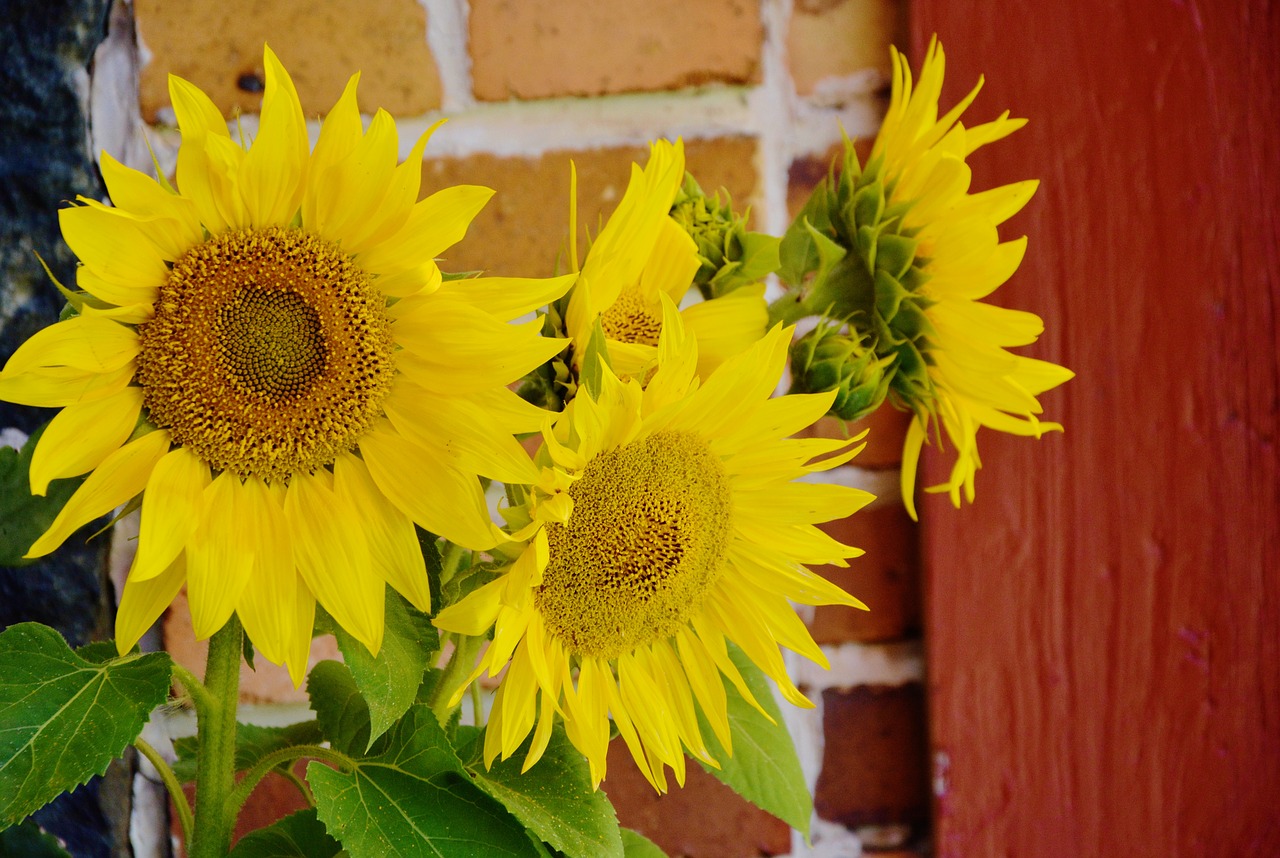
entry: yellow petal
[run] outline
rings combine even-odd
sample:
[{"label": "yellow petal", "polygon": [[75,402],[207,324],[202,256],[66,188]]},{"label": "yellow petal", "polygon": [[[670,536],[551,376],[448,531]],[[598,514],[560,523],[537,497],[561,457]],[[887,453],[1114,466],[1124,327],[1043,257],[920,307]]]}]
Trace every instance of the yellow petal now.
[{"label": "yellow petal", "polygon": [[[302,206],[303,226],[314,230],[327,214],[327,208],[330,201],[328,180],[329,172],[350,155],[362,137],[363,131],[357,100],[357,91],[360,75],[359,71],[350,77],[341,96],[325,117],[315,148],[311,155],[310,166]],[[326,211],[324,215],[320,214],[323,207]]]},{"label": "yellow petal", "polygon": [[[312,182],[315,197],[313,222],[309,226],[324,238],[345,246],[345,239],[379,216],[379,207],[396,165],[398,145],[394,120],[386,111],[380,110],[374,116],[366,133],[357,139],[349,152]],[[361,263],[365,270],[373,270]]]},{"label": "yellow petal", "polygon": [[360,254],[357,260],[364,269],[376,274],[391,273],[416,267],[424,260],[436,258],[446,249],[462,240],[470,223],[494,193],[491,189],[477,186],[461,185],[440,190],[415,204],[405,225],[393,236]]},{"label": "yellow petal", "polygon": [[290,479],[285,505],[290,530],[294,535],[294,553],[300,571],[307,586],[338,624],[376,655],[380,648],[385,628],[385,582],[375,570],[364,531],[365,520],[360,511],[351,507],[349,499],[331,488],[322,476],[299,473]]},{"label": "yellow petal", "polygon": [[458,469],[507,483],[532,485],[539,481],[539,471],[524,448],[500,426],[495,426],[486,411],[463,399],[434,395],[408,382],[399,381],[382,405],[386,413],[399,433],[423,445],[443,451]]},{"label": "yellow petal", "polygon": [[164,571],[182,551],[203,517],[203,494],[212,480],[209,466],[187,447],[177,447],[158,461],[147,482],[143,498],[137,551],[130,575],[133,580],[144,581]]},{"label": "yellow petal", "polygon": [[103,373],[63,366],[38,368],[20,373],[0,372],[0,399],[20,404],[44,407],[62,407],[111,395],[128,385],[137,369],[135,363],[131,361],[111,372]]},{"label": "yellow petal", "polygon": [[267,46],[264,50],[265,87],[257,136],[243,161],[240,176],[240,188],[251,222],[256,225],[288,224],[301,203],[309,151],[309,144],[303,112],[293,82],[275,54]]},{"label": "yellow petal", "polygon": [[689,306],[681,314],[689,332],[698,342],[698,376],[705,378],[726,360],[741,353],[764,336],[767,324],[767,308],[764,298],[764,284],[744,286],[725,296]]},{"label": "yellow petal", "polygon": [[[674,219],[668,217],[661,220],[653,247],[640,275],[640,292],[647,298],[655,298],[659,294],[666,294],[678,304],[690,288],[699,266],[696,243]],[[762,321],[761,334],[765,327]]]},{"label": "yellow petal", "polygon": [[256,546],[246,534],[252,534],[254,526],[240,478],[229,471],[223,471],[202,493],[203,516],[187,545],[188,593],[194,633],[198,640],[208,638],[222,628],[230,618],[252,576]]},{"label": "yellow petal", "polygon": [[573,285],[575,274],[549,278],[484,277],[461,279],[442,284],[439,294],[463,301],[503,321],[513,320],[559,299]]},{"label": "yellow petal", "polygon": [[286,664],[291,678],[296,688],[301,686],[307,675],[308,670],[316,603],[315,597],[303,581],[298,580],[295,598],[293,625],[294,629],[293,636],[286,657]]},{"label": "yellow petal", "polygon": [[429,581],[421,548],[412,520],[383,496],[362,460],[349,453],[343,453],[334,463],[335,491],[346,499],[347,504],[362,515],[374,566],[381,577],[423,612],[429,612],[431,607]]},{"label": "yellow petal", "polygon": [[489,516],[487,505],[477,477],[456,469],[438,452],[403,437],[384,420],[374,426],[360,441],[360,449],[372,477],[384,496],[423,528],[463,547],[473,550],[487,550],[497,543],[499,536]]},{"label": "yellow petal", "polygon": [[[242,535],[245,548],[252,551],[254,556],[251,578],[236,603],[236,613],[251,641],[269,661],[280,665],[287,659],[294,640],[298,582],[288,524],[281,506],[261,479],[251,476],[244,481],[239,494],[245,522],[252,522]],[[306,631],[309,640],[309,627]]]},{"label": "yellow petal", "polygon": [[473,591],[461,600],[442,609],[433,620],[433,624],[442,630],[474,637],[486,634],[495,622],[501,607],[501,598],[507,581],[499,578]]},{"label": "yellow petal", "polygon": [[117,611],[115,626],[115,635],[118,652],[122,655],[130,651],[137,642],[172,602],[186,580],[186,569],[185,556],[180,555],[161,573],[143,581],[135,580],[131,572],[124,586]]},{"label": "yellow petal", "polygon": [[85,205],[64,208],[57,212],[64,239],[79,259],[112,288],[112,296],[98,295],[105,300],[119,305],[136,303],[145,299],[144,289],[153,289],[165,282],[169,274],[163,256],[133,218],[114,209]]},{"label": "yellow petal", "polygon": [[51,420],[41,437],[31,460],[30,471],[31,490],[34,495],[45,496],[50,480],[80,475],[93,469],[126,441],[136,426],[142,403],[142,389],[137,387],[127,387],[103,398],[66,407]]},{"label": "yellow petal", "polygon": [[149,218],[163,219],[172,223],[173,236],[180,240],[170,249],[177,250],[179,244],[189,248],[203,239],[197,210],[191,200],[167,190],[151,177],[121,163],[104,150],[100,159],[100,166],[112,203],[121,210]]},{"label": "yellow petal", "polygon": [[137,495],[145,486],[153,468],[168,450],[170,439],[168,431],[161,430],[146,434],[111,453],[89,476],[68,501],[45,533],[37,539],[26,554],[27,558],[41,557],[56,549],[78,528],[114,509]]},{"label": "yellow petal", "polygon": [[139,351],[138,335],[133,329],[104,318],[76,316],[40,330],[22,344],[9,359],[3,370],[5,377],[39,369],[62,367],[98,373],[109,373],[122,367],[134,359]]}]

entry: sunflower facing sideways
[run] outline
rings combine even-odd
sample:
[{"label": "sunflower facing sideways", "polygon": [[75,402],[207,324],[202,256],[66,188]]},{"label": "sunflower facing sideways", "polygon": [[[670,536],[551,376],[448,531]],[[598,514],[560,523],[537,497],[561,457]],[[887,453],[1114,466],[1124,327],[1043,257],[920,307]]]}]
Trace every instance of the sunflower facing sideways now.
[{"label": "sunflower facing sideways", "polygon": [[906,437],[901,475],[903,499],[914,518],[914,486],[921,449],[929,436],[945,434],[956,454],[948,480],[926,491],[947,492],[955,505],[974,499],[976,473],[981,464],[976,443],[979,427],[1034,438],[1063,426],[1038,419],[1043,409],[1036,397],[1074,377],[1070,370],[1049,362],[1010,353],[1005,349],[1034,343],[1045,327],[1038,315],[982,302],[1017,270],[1026,251],[1026,237],[1001,242],[997,227],[1024,207],[1040,183],[1028,180],[970,194],[971,170],[965,160],[975,151],[1020,129],[1027,120],[1009,118],[1008,111],[992,121],[966,128],[959,119],[981,90],[982,81],[942,117],[937,116],[945,68],[945,54],[935,38],[928,48],[916,86],[905,58],[892,48],[893,81],[890,106],[864,166],[847,140],[841,174],[820,186],[802,214],[809,227],[792,228],[797,239],[811,226],[848,253],[807,288],[800,301],[782,302],[778,318],[795,319],[812,312],[846,324],[873,346],[876,357],[887,361],[891,400],[915,412]]},{"label": "sunflower facing sideways", "polygon": [[558,713],[572,742],[587,757],[594,784],[604,778],[611,717],[642,773],[659,792],[667,791],[666,766],[683,785],[686,754],[714,765],[695,714],[700,709],[726,752],[732,753],[723,674],[749,702],[755,702],[726,651],[731,640],[776,683],[790,703],[812,706],[786,676],[779,644],[826,666],[826,660],[789,602],[866,606],[801,564],[845,564],[862,552],[826,536],[815,524],[848,516],[872,499],[862,490],[806,480],[848,461],[862,448],[847,441],[789,438],[824,414],[833,396],[828,393],[771,398],[786,361],[791,328],[781,325],[699,382],[696,340],[687,334],[673,302],[665,295],[657,367],[645,386],[602,367],[597,391],[586,385],[542,437],[541,478],[506,514],[514,539],[497,550],[505,560],[500,576],[439,613],[434,622],[445,631],[474,636],[495,632],[471,679],[507,671],[497,691],[485,733],[485,760],[510,757],[533,730],[526,770],[542,756]]},{"label": "sunflower facing sideways", "polygon": [[[566,299],[564,314],[567,336],[572,340],[573,370],[579,372],[597,317],[604,333],[612,367],[623,377],[642,377],[654,363],[663,314],[661,296],[665,295],[679,305],[692,286],[700,265],[696,242],[669,214],[686,175],[683,143],[658,140],[651,144],[649,161],[643,168],[633,163],[629,183],[621,201],[590,246],[579,270],[576,249],[576,177],[571,195],[570,232],[571,238],[570,260],[578,279]],[[730,356],[736,354],[764,335],[767,319],[763,284],[750,284],[717,299],[693,303],[680,312],[686,327],[698,342],[700,357],[699,375],[705,375]]]},{"label": "sunflower facing sideways", "polygon": [[420,609],[429,609],[427,578],[414,523],[469,549],[486,550],[505,537],[491,524],[478,477],[533,482],[539,476],[511,434],[538,430],[544,416],[505,387],[562,349],[564,342],[539,337],[536,325],[507,322],[561,295],[573,279],[444,281],[433,257],[459,240],[492,192],[475,186],[449,187],[417,201],[426,133],[399,166],[395,123],[381,110],[364,130],[356,101],[356,75],[324,122],[313,152],[293,82],[268,48],[263,109],[251,147],[234,141],[213,101],[192,84],[171,76],[170,93],[182,136],[174,189],[104,156],[101,166],[114,208],[86,199],[60,213],[63,236],[80,260],[73,316],[37,333],[17,350],[0,374],[0,398],[61,409],[41,437],[30,468],[32,492],[43,495],[52,479],[89,475],[27,557],[53,552],[76,528],[141,495],[140,537],[117,617],[117,645],[127,652],[186,583],[196,638],[208,638],[236,614],[262,655],[288,667],[295,684],[305,675],[316,601],[350,634],[376,653],[384,632],[384,590],[388,583]]}]

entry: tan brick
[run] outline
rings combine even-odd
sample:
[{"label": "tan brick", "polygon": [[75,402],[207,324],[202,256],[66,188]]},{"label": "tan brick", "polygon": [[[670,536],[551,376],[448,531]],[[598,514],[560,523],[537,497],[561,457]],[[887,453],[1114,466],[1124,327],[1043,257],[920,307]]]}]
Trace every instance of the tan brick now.
[{"label": "tan brick", "polygon": [[847,690],[829,689],[823,692],[825,742],[822,765],[815,791],[815,808],[820,817],[852,827],[901,824],[924,827],[929,807],[924,693],[920,684],[914,683],[901,686],[860,686]]},{"label": "tan brick", "polygon": [[664,90],[714,83],[744,84],[759,82],[762,32],[758,3],[747,0],[655,0],[639,3],[628,0],[472,0],[470,7],[470,45],[475,96],[485,101]]},{"label": "tan brick", "polygon": [[742,856],[777,855],[790,851],[790,829],[786,824],[753,805],[689,760],[685,787],[680,788],[667,776],[673,791],[660,797],[640,773],[621,739],[614,739],[609,748],[607,777],[602,786],[616,809],[620,824],[644,834],[673,858],[738,858]]},{"label": "tan brick", "polygon": [[[586,255],[585,226],[594,235],[625,192],[632,162],[644,164],[648,156],[647,146],[571,151],[556,151],[534,158],[508,158],[481,154],[462,159],[428,159],[424,164],[423,195],[450,184],[482,184],[498,192],[474,221],[465,239],[444,253],[442,265],[448,271],[483,270],[498,276],[548,276],[567,270],[570,158],[575,162],[578,180],[579,257]],[[755,139],[743,137],[685,141],[687,167],[706,191],[726,187],[738,206],[745,207],[756,192]]]},{"label": "tan brick", "polygon": [[167,77],[172,72],[203,88],[228,118],[239,112],[257,112],[260,108],[264,41],[272,47],[292,76],[306,115],[316,118],[330,109],[353,72],[362,71],[359,100],[362,112],[373,113],[379,106],[398,116],[422,114],[440,105],[441,92],[438,73],[426,42],[425,8],[415,0],[330,0],[321,4],[303,0],[193,0],[179,4],[162,0],[135,0],[138,33],[152,59],[141,72],[140,95],[143,117],[155,123],[159,109],[169,105]]},{"label": "tan brick", "polygon": [[905,45],[906,29],[906,4],[900,0],[796,0],[787,38],[789,65],[798,95],[811,95],[823,79],[874,70],[887,78],[890,72],[889,44]]},{"label": "tan brick", "polygon": [[[239,693],[241,703],[259,704],[280,703],[307,703],[306,687],[295,688],[286,668],[271,663],[259,654],[255,659],[255,670],[242,662]],[[203,679],[209,641],[195,641],[185,588],[175,599],[162,618],[164,647],[176,661]],[[308,670],[322,659],[341,659],[335,639],[331,634],[313,639]]]},{"label": "tan brick", "polygon": [[814,570],[869,605],[870,611],[864,611],[841,606],[817,606],[809,629],[819,644],[836,644],[850,641],[867,642],[885,642],[919,637],[921,625],[921,586],[919,566],[918,529],[901,504],[893,503],[870,507],[842,520],[821,525],[823,529],[837,539],[863,549],[867,554],[851,560],[849,568],[822,565]]}]

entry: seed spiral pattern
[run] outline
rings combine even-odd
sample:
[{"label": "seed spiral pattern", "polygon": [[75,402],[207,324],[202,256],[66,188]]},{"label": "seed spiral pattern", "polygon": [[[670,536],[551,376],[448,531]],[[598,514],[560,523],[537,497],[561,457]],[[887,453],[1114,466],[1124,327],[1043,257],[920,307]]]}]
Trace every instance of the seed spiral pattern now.
[{"label": "seed spiral pattern", "polygon": [[731,531],[732,508],[728,477],[720,460],[701,437],[685,432],[660,432],[594,458],[568,491],[575,504],[568,524],[548,524],[549,563],[534,600],[549,630],[578,655],[614,658],[641,645],[670,637],[699,610],[707,592],[719,577]]},{"label": "seed spiral pattern", "polygon": [[140,347],[137,376],[152,423],[170,430],[174,442],[191,449],[213,468],[265,479],[286,479],[294,473],[317,471],[354,446],[380,413],[394,373],[394,344],[384,296],[373,286],[372,278],[336,246],[300,229],[270,227],[227,232],[192,248],[175,262],[166,282],[161,286],[153,319],[139,327]]}]

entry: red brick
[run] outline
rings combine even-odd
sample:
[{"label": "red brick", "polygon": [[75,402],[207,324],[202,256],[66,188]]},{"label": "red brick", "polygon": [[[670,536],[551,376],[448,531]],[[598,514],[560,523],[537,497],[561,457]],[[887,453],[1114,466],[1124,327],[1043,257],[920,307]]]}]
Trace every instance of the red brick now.
[{"label": "red brick", "polygon": [[753,805],[689,760],[685,787],[676,787],[668,771],[668,782],[674,789],[660,797],[640,773],[621,739],[615,739],[609,747],[607,778],[602,786],[616,809],[620,824],[643,834],[674,858],[738,858],[761,855],[779,855],[790,851],[790,828],[784,823]]},{"label": "red brick", "polygon": [[398,116],[421,114],[440,106],[441,92],[437,69],[427,46],[425,10],[416,0],[381,0],[377,3],[343,0],[314,3],[309,0],[190,0],[182,3],[138,0],[134,4],[139,37],[151,57],[140,73],[140,100],[144,119],[155,123],[159,109],[169,105],[167,77],[172,72],[201,87],[227,116],[260,110],[261,92],[239,84],[241,80],[262,82],[263,43],[269,43],[291,74],[305,113],[315,118],[330,110],[352,73],[362,71],[359,100],[363,113],[374,113],[379,106]]},{"label": "red brick", "polygon": [[851,560],[848,568],[821,566],[814,570],[869,605],[869,612],[841,606],[816,606],[809,630],[819,644],[836,644],[850,641],[867,642],[887,642],[919,637],[921,625],[921,586],[919,564],[918,528],[900,503],[886,503],[866,508],[845,519],[821,525],[823,529],[839,540],[863,549],[867,554]]},{"label": "red brick", "polygon": [[825,745],[822,766],[815,792],[815,808],[820,817],[853,828],[869,825],[907,824],[921,830],[926,823],[930,801],[928,783],[924,691],[919,683],[911,683],[901,686],[859,686],[848,690],[830,689],[823,691]]},{"label": "red brick", "polygon": [[469,20],[474,93],[479,100],[492,101],[664,90],[715,83],[745,84],[759,82],[762,30],[758,3],[745,0],[701,0],[695,4],[677,0],[652,0],[642,3],[617,0],[471,0]]}]

